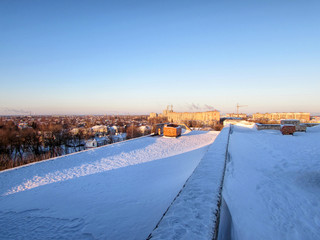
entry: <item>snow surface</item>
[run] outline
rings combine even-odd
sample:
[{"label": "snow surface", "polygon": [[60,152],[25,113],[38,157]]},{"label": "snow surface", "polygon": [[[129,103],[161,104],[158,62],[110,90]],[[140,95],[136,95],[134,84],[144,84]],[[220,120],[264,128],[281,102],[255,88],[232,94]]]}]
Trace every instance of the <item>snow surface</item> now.
[{"label": "snow surface", "polygon": [[218,134],[218,132],[212,132],[193,131],[176,138],[146,137],[102,147],[10,170],[0,172],[0,239],[145,239],[153,229],[180,190]]},{"label": "snow surface", "polygon": [[211,240],[214,236],[214,230],[217,220],[218,202],[220,198],[220,189],[222,181],[225,163],[227,143],[228,139],[229,127],[224,128],[203,158],[189,179],[179,195],[175,200],[157,227],[152,233],[151,238],[152,240],[167,239],[184,239],[182,240],[206,239]]},{"label": "snow surface", "polygon": [[282,135],[280,131],[272,130],[258,131],[254,128],[250,129],[238,126],[234,126],[229,145],[230,161],[228,162],[223,191],[223,196],[232,217],[231,230],[231,239],[319,239],[320,233],[320,142],[320,126],[308,128],[306,133],[297,131],[293,136]]}]

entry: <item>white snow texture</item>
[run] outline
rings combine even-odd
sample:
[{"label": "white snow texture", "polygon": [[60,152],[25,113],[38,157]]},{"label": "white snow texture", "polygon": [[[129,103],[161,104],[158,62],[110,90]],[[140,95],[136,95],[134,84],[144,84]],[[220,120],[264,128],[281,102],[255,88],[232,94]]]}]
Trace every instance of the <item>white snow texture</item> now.
[{"label": "white snow texture", "polygon": [[229,150],[231,158],[228,162],[223,193],[224,199],[231,213],[231,239],[274,239],[279,240],[288,239],[292,240],[297,239],[312,240],[320,238],[320,146],[320,126],[308,128],[306,132],[296,132],[293,136],[287,135],[282,135],[280,131],[272,130],[264,130],[260,131],[239,126],[235,126],[230,137]]},{"label": "white snow texture", "polygon": [[193,131],[176,138],[147,137],[115,144],[22,167],[1,172],[0,177],[0,239],[146,239],[180,190],[218,134],[218,132],[209,132]]},{"label": "white snow texture", "polygon": [[225,127],[221,132],[209,149],[182,190],[180,194],[171,206],[157,228],[153,232],[151,238],[153,240],[177,239],[185,240],[204,239],[211,240],[214,236],[214,230],[217,219],[218,203],[220,196],[220,189],[222,182],[226,153],[227,143],[228,139],[229,127]]}]

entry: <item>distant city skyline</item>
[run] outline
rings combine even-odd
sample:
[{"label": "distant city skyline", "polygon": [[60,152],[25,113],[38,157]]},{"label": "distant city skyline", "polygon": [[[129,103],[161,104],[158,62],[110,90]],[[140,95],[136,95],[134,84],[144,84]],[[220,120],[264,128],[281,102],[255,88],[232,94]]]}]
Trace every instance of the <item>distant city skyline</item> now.
[{"label": "distant city skyline", "polygon": [[241,108],[239,112],[251,114],[258,112],[309,112],[313,115],[320,115],[320,29],[320,1],[248,1],[230,1],[226,2],[210,1],[116,1],[5,1],[0,1],[0,27],[2,35],[0,39],[0,115],[49,114],[148,114],[152,112],[160,113],[169,105],[173,105],[174,111],[207,111],[214,108],[224,113],[236,112],[236,103],[249,106]]}]

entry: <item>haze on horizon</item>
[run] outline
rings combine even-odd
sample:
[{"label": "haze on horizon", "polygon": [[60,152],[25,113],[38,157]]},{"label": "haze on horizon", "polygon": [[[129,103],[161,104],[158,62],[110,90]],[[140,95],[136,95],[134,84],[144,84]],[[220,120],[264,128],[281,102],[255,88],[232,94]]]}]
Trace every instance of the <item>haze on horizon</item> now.
[{"label": "haze on horizon", "polygon": [[299,112],[304,111],[313,114],[320,114],[319,104],[320,74],[320,2],[312,0],[307,2],[299,0],[269,1],[172,1],[19,1],[2,0],[0,4],[0,27],[1,31],[0,46],[0,115],[19,114],[103,114],[111,113],[126,114],[147,114],[151,112],[161,112],[168,105],[173,105],[175,111],[196,111],[195,106],[204,111],[209,106],[224,113],[236,111],[236,103],[249,106],[240,110],[245,113],[290,111]]}]

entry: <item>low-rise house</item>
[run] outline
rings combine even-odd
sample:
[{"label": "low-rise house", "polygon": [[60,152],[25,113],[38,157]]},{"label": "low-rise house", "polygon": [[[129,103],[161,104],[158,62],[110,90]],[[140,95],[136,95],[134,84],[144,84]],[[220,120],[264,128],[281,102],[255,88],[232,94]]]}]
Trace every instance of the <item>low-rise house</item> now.
[{"label": "low-rise house", "polygon": [[109,129],[110,133],[114,134],[118,133],[118,127],[114,125],[115,126],[110,127]]},{"label": "low-rise house", "polygon": [[19,123],[18,126],[19,129],[23,129],[30,128],[27,123],[26,123],[22,122],[24,123]]},{"label": "low-rise house", "polygon": [[148,126],[141,126],[138,128],[140,132],[141,133],[144,135],[150,133],[151,128]]},{"label": "low-rise house", "polygon": [[85,147],[86,148],[93,148],[97,147],[97,143],[96,139],[88,139],[90,140],[86,140]]},{"label": "low-rise house", "polygon": [[103,125],[95,125],[97,126],[93,126],[91,129],[92,132],[97,133],[103,133],[108,132],[108,130],[107,126]]},{"label": "low-rise house", "polygon": [[98,147],[109,144],[110,142],[111,144],[111,140],[107,137],[96,137],[93,139],[86,140],[85,147],[88,148],[93,148]]},{"label": "low-rise house", "polygon": [[111,136],[112,141],[113,143],[122,141],[126,140],[126,133],[116,133],[116,134]]}]

